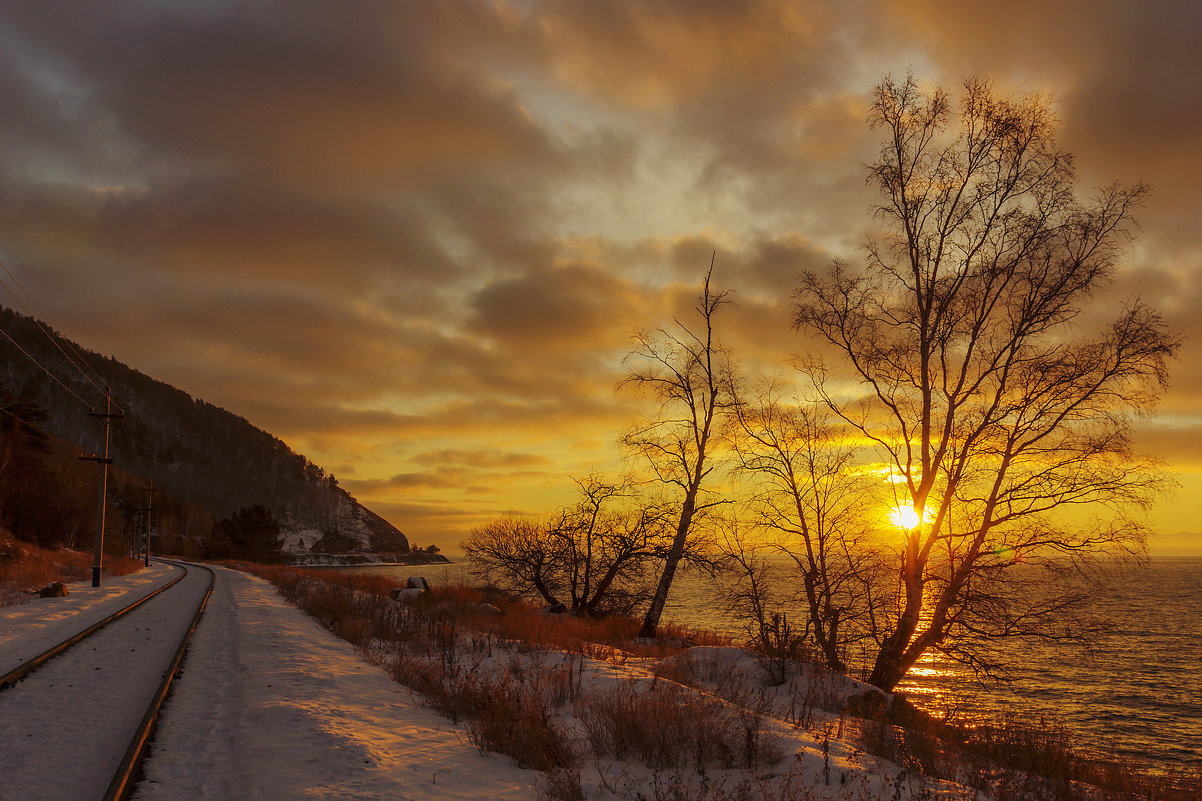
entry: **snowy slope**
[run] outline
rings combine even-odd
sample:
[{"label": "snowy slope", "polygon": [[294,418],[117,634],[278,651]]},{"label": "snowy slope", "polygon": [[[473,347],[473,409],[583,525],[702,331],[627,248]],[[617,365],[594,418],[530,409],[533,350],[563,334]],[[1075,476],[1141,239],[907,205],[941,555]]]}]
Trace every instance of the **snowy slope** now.
[{"label": "snowy slope", "polygon": [[[102,798],[162,679],[164,666],[169,664],[209,584],[207,571],[189,571],[180,583],[94,633],[0,693],[0,800],[13,801],[24,799],[95,799]],[[61,605],[36,605],[61,611]],[[56,624],[62,625],[62,616],[56,613]]]},{"label": "snowy slope", "polygon": [[163,718],[136,799],[391,799],[532,799],[538,773],[513,767],[507,759],[481,755],[443,718],[415,703],[407,692],[300,611],[285,603],[267,582],[235,571],[217,569],[217,584]]},{"label": "snowy slope", "polygon": [[0,608],[0,675],[20,666],[24,662],[118,610],[133,600],[168,582],[179,574],[179,568],[155,562],[150,567],[133,574],[117,577],[103,576],[102,587],[94,588],[89,581],[67,584],[69,595],[58,598],[36,598],[27,603]]},{"label": "snowy slope", "polygon": [[[545,774],[517,768],[509,757],[480,753],[462,729],[423,705],[381,669],[280,597],[267,581],[217,567],[214,592],[163,715],[135,799],[373,799],[441,801],[455,799],[536,799]],[[706,776],[686,772],[666,777],[636,763],[590,758],[581,767],[582,785],[590,799],[613,799],[605,784],[625,798],[638,798],[656,782],[670,782],[688,798],[694,782],[753,783],[746,798],[967,798],[963,788],[925,780],[861,753],[838,739],[843,730],[836,717],[817,712],[816,724],[801,728],[779,720],[771,724],[780,739],[783,760],[766,774],[713,770]],[[587,692],[600,691],[631,681],[645,688],[667,669],[687,670],[703,683],[735,681],[760,669],[754,656],[740,649],[694,648],[675,658],[675,667],[637,658],[598,660],[552,652],[506,653],[499,643],[472,670],[515,669],[520,663],[574,659]],[[12,660],[17,648],[52,629],[69,628],[64,604],[36,602],[0,616],[0,665]],[[795,694],[831,693],[843,698],[864,688],[842,677],[805,673],[771,691],[773,702],[791,702]],[[161,566],[129,579],[127,584],[165,579],[169,569]],[[80,605],[85,611],[112,601],[99,597]],[[25,764],[24,770],[54,770],[56,765]],[[85,601],[79,590],[68,597]],[[0,800],[7,797],[0,779]]]}]

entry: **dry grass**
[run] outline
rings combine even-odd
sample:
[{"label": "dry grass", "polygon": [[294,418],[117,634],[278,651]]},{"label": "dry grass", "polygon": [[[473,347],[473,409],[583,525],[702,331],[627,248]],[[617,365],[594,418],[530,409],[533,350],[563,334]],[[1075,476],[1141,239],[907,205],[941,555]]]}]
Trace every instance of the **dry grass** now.
[{"label": "dry grass", "polygon": [[[284,596],[385,667],[397,681],[415,690],[426,704],[465,727],[473,745],[511,755],[519,764],[547,772],[541,797],[577,801],[583,798],[577,767],[586,753],[639,761],[657,771],[690,771],[701,779],[645,787],[617,797],[725,801],[811,798],[811,789],[791,773],[769,785],[755,777],[734,786],[706,784],[706,767],[756,768],[781,759],[779,743],[763,723],[769,714],[808,730],[816,723],[816,709],[831,707],[820,682],[809,684],[814,697],[790,698],[787,710],[769,708],[767,696],[725,674],[723,665],[664,660],[653,682],[593,692],[582,689],[581,676],[572,669],[586,657],[620,663],[632,657],[669,657],[691,644],[730,644],[728,639],[670,630],[667,640],[637,641],[638,620],[619,617],[594,620],[545,613],[522,602],[462,586],[439,586],[413,604],[401,605],[386,598],[398,583],[383,576],[309,568],[232,564],[273,581]],[[1177,801],[1202,797],[1202,772],[1165,777],[1148,776],[1129,764],[1083,757],[1065,728],[1045,721],[1027,721],[1012,715],[986,725],[969,726],[936,719],[900,701],[887,721],[839,720],[858,733],[857,746],[902,766],[907,784],[929,775],[986,791],[998,801],[1102,799],[1112,798]],[[584,732],[574,741],[559,721],[569,704]],[[570,657],[556,668],[538,656],[559,651]],[[496,670],[497,659],[509,654],[508,667]],[[480,669],[491,658],[492,669]]]},{"label": "dry grass", "polygon": [[414,659],[400,659],[389,662],[389,672],[396,681],[415,690],[426,704],[456,723],[463,723],[470,741],[482,750],[507,754],[520,766],[542,771],[553,771],[570,767],[577,761],[570,742],[555,718],[556,701],[562,694],[548,691],[541,673],[525,677],[507,673],[487,674],[465,671],[454,673],[441,664]]},{"label": "dry grass", "polygon": [[[472,742],[481,748],[507,754],[520,764],[553,774],[560,794],[578,785],[570,768],[580,760],[555,718],[558,710],[574,702],[576,713],[591,722],[590,736],[600,742],[607,717],[614,729],[610,741],[621,745],[644,739],[640,752],[652,763],[676,764],[675,750],[694,765],[750,766],[780,759],[760,715],[666,682],[656,682],[652,693],[581,698],[580,676],[571,659],[552,666],[524,656],[553,652],[621,661],[632,656],[665,656],[700,638],[693,632],[673,631],[668,641],[636,642],[639,621],[623,617],[585,619],[564,615],[549,615],[522,602],[459,586],[437,587],[415,603],[402,605],[385,600],[398,583],[383,577],[323,569],[229,563],[272,581],[283,595],[342,638],[360,647],[368,656],[385,665],[395,680],[417,691],[425,703],[453,721],[463,723]],[[479,671],[480,661],[502,645],[511,656],[508,670]],[[646,722],[654,720],[659,743],[652,742]]]},{"label": "dry grass", "polygon": [[[663,657],[680,651],[688,645],[730,645],[730,638],[668,625],[661,628],[664,636],[654,641],[635,640],[641,622],[631,617],[580,618],[570,615],[551,615],[521,600],[461,585],[435,586],[417,602],[405,607],[378,603],[402,583],[384,576],[337,570],[230,562],[226,565],[251,572],[274,583],[286,598],[304,609],[344,639],[364,647],[373,638],[385,640],[397,639],[395,630],[412,628],[406,617],[454,619],[460,629],[484,631],[497,640],[510,641],[522,651],[552,650],[604,659],[627,657]],[[491,604],[501,612],[498,617],[480,609],[481,604]]]},{"label": "dry grass", "polygon": [[[777,770],[743,776],[717,775],[680,770],[661,771],[650,777],[621,772],[615,776],[603,775],[601,784],[606,798],[621,801],[830,801],[833,797],[845,801],[917,801],[921,799],[944,801],[983,801],[974,790],[942,787],[936,795],[925,791],[922,784],[901,776],[882,785],[864,780],[837,781],[828,786],[819,782],[795,760],[788,770]],[[547,794],[548,801],[560,801],[560,797]],[[563,796],[563,801],[577,801],[572,796]]]},{"label": "dry grass", "polygon": [[541,693],[534,684],[515,681],[508,674],[493,683],[491,691],[484,697],[475,717],[467,722],[468,737],[480,749],[508,754],[521,766],[543,771],[569,767],[577,760],[569,743],[560,727],[554,721],[550,699]]},{"label": "dry grass", "polygon": [[701,772],[708,767],[751,769],[764,764],[775,764],[782,757],[778,737],[765,730],[763,718],[753,710],[699,694],[673,682],[656,681],[640,689],[636,684],[621,685],[611,690],[589,695],[576,705],[576,712],[583,725],[593,752],[620,760],[636,759],[649,767],[658,769],[690,766]]},{"label": "dry grass", "polygon": [[324,571],[315,569],[233,562],[227,562],[229,566],[246,570],[272,582],[284,597],[314,617],[339,637],[359,646],[365,646],[374,638],[390,638],[396,623],[389,614],[391,605],[382,602],[397,584],[385,577],[360,573]]},{"label": "dry grass", "polygon": [[[34,597],[33,593],[55,581],[65,583],[90,579],[92,572],[93,554],[63,548],[52,550],[44,549],[0,535],[0,606],[21,603]],[[112,576],[125,575],[143,568],[143,563],[136,559],[106,556],[102,574]]]},{"label": "dry grass", "polygon": [[1095,801],[1099,799],[1142,799],[1146,801],[1185,801],[1202,797],[1202,769],[1171,775],[1153,775],[1126,760],[1101,758],[1084,752],[1076,735],[1060,722],[1043,717],[1028,718],[1014,712],[973,724],[935,718],[897,696],[889,719],[860,722],[858,742],[863,749],[919,774],[952,780],[989,793],[997,801]]}]

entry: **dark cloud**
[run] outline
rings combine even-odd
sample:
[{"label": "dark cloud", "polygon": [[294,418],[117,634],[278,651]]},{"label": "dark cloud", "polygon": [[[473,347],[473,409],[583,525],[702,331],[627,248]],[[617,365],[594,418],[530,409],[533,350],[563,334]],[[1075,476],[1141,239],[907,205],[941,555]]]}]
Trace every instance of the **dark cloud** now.
[{"label": "dark cloud", "polygon": [[54,60],[120,120],[122,132],[148,148],[198,167],[224,167],[287,183],[321,183],[335,189],[348,185],[381,185],[447,168],[466,173],[546,146],[541,133],[502,86],[456,68],[438,35],[436,7],[357,3],[349,14],[314,1],[289,3],[149,5],[124,13],[76,3],[43,3],[10,13],[10,31]]},{"label": "dark cloud", "polygon": [[204,276],[219,281],[270,282],[335,285],[348,291],[400,277],[412,281],[452,278],[459,269],[432,236],[421,211],[400,203],[386,210],[378,206],[341,201],[336,197],[304,196],[232,181],[156,185],[153,189],[95,189],[65,184],[28,185],[0,190],[0,226],[13,233],[8,246],[35,249],[44,257],[70,263],[79,271],[87,271],[92,263],[118,264],[148,280],[157,274]]},{"label": "dark cloud", "polygon": [[470,465],[478,467],[496,468],[500,467],[511,468],[549,467],[554,463],[546,455],[488,450],[463,450],[445,449],[417,454],[411,461],[424,465]]},{"label": "dark cloud", "polygon": [[640,317],[641,298],[637,287],[613,274],[585,266],[569,266],[545,270],[533,270],[518,276],[495,281],[483,288],[475,297],[473,328],[510,350],[542,353],[551,350],[579,351],[582,345],[589,344],[594,348],[614,345],[623,340]]},{"label": "dark cloud", "polygon": [[507,469],[503,472],[491,471],[462,466],[448,467],[444,466],[431,470],[396,474],[385,479],[372,480],[352,479],[343,483],[356,493],[379,494],[384,491],[429,490],[447,490],[477,495],[489,494],[504,497],[510,490],[511,484],[531,479],[544,479],[556,474],[549,472]]},{"label": "dark cloud", "polygon": [[5,5],[0,14],[0,252],[64,333],[253,420],[354,481],[365,500],[420,541],[457,542],[466,528],[507,509],[540,512],[571,495],[570,477],[614,461],[616,433],[641,411],[636,398],[614,392],[633,330],[687,322],[712,254],[715,287],[734,291],[719,334],[751,373],[785,371],[789,354],[808,347],[789,328],[790,299],[799,271],[858,256],[873,200],[863,169],[879,145],[864,120],[870,87],[883,73],[907,70],[952,88],[968,74],[991,75],[1003,91],[1051,91],[1058,101],[1065,147],[1077,153],[1082,185],[1147,179],[1156,190],[1140,217],[1143,230],[1090,321],[1137,295],[1163,309],[1170,324],[1190,336],[1164,406],[1164,426],[1140,428],[1141,443],[1190,469],[1202,372],[1198,320],[1202,160],[1194,152],[1202,131],[1202,11],[1186,1],[965,4],[943,0],[824,2],[682,0],[497,3],[451,0],[418,3],[208,0],[110,5],[49,0]]}]

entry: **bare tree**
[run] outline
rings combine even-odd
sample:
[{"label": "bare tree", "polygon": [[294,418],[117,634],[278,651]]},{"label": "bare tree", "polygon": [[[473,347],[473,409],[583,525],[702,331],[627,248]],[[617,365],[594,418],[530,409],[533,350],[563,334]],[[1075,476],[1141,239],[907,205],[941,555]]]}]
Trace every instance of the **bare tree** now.
[{"label": "bare tree", "polygon": [[[1016,100],[997,97],[988,83],[969,79],[958,116],[943,90],[923,91],[909,78],[900,84],[886,78],[876,89],[869,122],[886,136],[869,178],[884,198],[877,211],[884,233],[868,240],[862,269],[836,262],[825,277],[806,273],[797,294],[794,326],[832,344],[866,390],[861,402],[842,406],[830,390],[825,399],[882,454],[900,491],[906,526],[897,554],[898,596],[895,609],[886,611],[870,682],[891,690],[927,649],[936,649],[988,671],[992,666],[975,646],[996,636],[1051,636],[1079,591],[1046,582],[1049,574],[1078,569],[1100,554],[1143,553],[1145,530],[1125,513],[1148,503],[1164,480],[1156,465],[1133,452],[1130,418],[1153,409],[1167,381],[1166,362],[1179,348],[1159,314],[1136,300],[1125,304],[1108,328],[1089,334],[1085,312],[1113,272],[1146,186],[1108,186],[1087,203],[1075,199],[1072,156],[1056,148],[1053,115],[1045,98],[1033,95]],[[1108,514],[1107,521],[1072,524],[1062,511],[1084,507]],[[816,362],[809,371],[820,383],[828,374]]]},{"label": "bare tree", "polygon": [[547,536],[545,522],[536,518],[517,515],[505,515],[473,529],[460,546],[477,577],[491,584],[497,585],[522,597],[536,597],[550,604],[559,603],[561,563],[562,559]]},{"label": "bare tree", "polygon": [[737,515],[729,515],[720,520],[718,547],[724,562],[724,574],[733,574],[734,580],[719,582],[715,593],[728,613],[741,622],[751,644],[756,651],[771,683],[778,686],[787,679],[789,663],[806,659],[808,645],[807,632],[798,633],[790,624],[787,607],[791,600],[782,589],[787,583],[782,575],[782,565],[775,558],[775,549],[742,524]]},{"label": "bare tree", "polygon": [[718,310],[729,302],[728,293],[711,290],[713,257],[695,308],[700,323],[692,328],[675,319],[676,331],[641,332],[636,336],[639,347],[633,355],[638,362],[621,383],[639,388],[659,402],[659,413],[632,428],[622,439],[626,446],[644,457],[659,481],[678,488],[682,494],[675,535],[640,633],[647,637],[655,635],[677,568],[685,552],[697,513],[722,501],[702,499],[703,484],[714,468],[710,457],[719,414],[731,404],[731,362],[714,335],[714,321]]},{"label": "bare tree", "polygon": [[539,598],[552,605],[563,603],[568,610],[588,617],[611,612],[629,613],[650,598],[649,564],[663,558],[670,544],[670,521],[666,509],[652,501],[631,497],[624,484],[611,484],[596,475],[578,482],[580,500],[541,519],[516,516],[502,517],[474,530],[461,545],[478,576],[521,595]]},{"label": "bare tree", "polygon": [[[807,612],[804,631],[832,670],[846,671],[846,650],[871,634],[871,613],[879,563],[878,553],[869,545],[864,511],[873,486],[856,460],[857,450],[844,426],[836,425],[827,409],[811,402],[781,403],[777,386],[767,382],[752,403],[741,399],[733,408],[733,441],[742,469],[751,475],[755,492],[751,505],[762,537],[794,562],[801,579],[800,598]],[[756,561],[735,557],[749,578]]]},{"label": "bare tree", "polygon": [[726,571],[737,575],[736,582],[719,584],[718,596],[726,610],[744,623],[744,629],[753,644],[759,645],[772,614],[786,601],[777,591],[782,584],[777,566],[769,558],[770,546],[758,538],[752,537],[736,518],[725,522],[717,545],[726,563]]}]

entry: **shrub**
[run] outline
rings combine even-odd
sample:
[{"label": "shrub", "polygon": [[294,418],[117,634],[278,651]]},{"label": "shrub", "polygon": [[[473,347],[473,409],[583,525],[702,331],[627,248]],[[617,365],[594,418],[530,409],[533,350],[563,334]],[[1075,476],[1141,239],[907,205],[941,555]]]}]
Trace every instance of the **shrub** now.
[{"label": "shrub", "polygon": [[1149,775],[1128,761],[1101,759],[1085,753],[1074,741],[1074,735],[1060,722],[1043,717],[1029,718],[1011,712],[990,720],[971,723],[937,719],[897,695],[889,718],[877,721],[855,721],[860,748],[918,773],[949,778],[985,791],[1000,801],[1075,801],[1079,799],[1135,798],[1174,801],[1198,798],[1202,783],[1202,773],[1158,776]]},{"label": "shrub", "polygon": [[[0,606],[15,604],[30,600],[34,591],[56,581],[65,583],[87,580],[92,576],[93,554],[63,548],[45,549],[29,543],[19,543],[0,534]],[[103,569],[104,575],[119,576],[135,572],[145,566],[141,560],[124,557],[106,557]]]},{"label": "shrub", "polygon": [[700,771],[708,766],[753,768],[758,764],[773,764],[781,758],[779,738],[765,729],[763,718],[758,713],[698,694],[671,682],[654,681],[642,693],[633,682],[587,696],[576,704],[576,711],[595,754],[622,759],[634,758],[651,768],[671,768],[691,765]]},{"label": "shrub", "polygon": [[568,767],[575,761],[571,748],[560,729],[553,722],[548,700],[532,686],[514,682],[504,677],[491,685],[487,694],[483,696],[476,717],[468,721],[466,726],[471,742],[481,749],[507,754],[516,760],[519,766],[545,771]]}]

